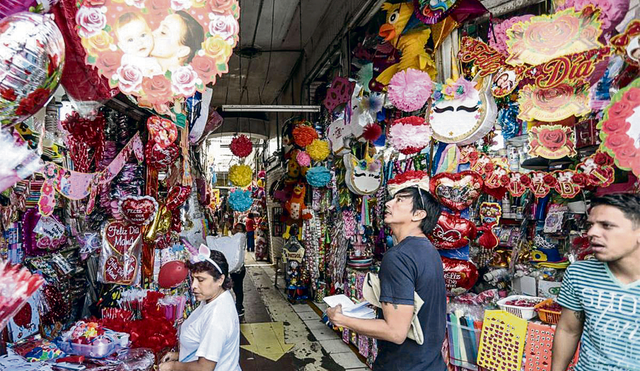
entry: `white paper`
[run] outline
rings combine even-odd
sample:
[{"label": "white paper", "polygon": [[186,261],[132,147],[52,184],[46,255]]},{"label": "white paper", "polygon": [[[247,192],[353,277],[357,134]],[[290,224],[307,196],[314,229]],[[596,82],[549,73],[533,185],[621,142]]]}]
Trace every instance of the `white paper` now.
[{"label": "white paper", "polygon": [[368,319],[374,319],[376,316],[374,310],[369,307],[368,308],[369,302],[365,301],[355,304],[350,298],[343,294],[338,294],[340,295],[336,295],[325,297],[323,300],[332,308],[338,305],[342,305],[342,313],[346,316],[355,318]]}]

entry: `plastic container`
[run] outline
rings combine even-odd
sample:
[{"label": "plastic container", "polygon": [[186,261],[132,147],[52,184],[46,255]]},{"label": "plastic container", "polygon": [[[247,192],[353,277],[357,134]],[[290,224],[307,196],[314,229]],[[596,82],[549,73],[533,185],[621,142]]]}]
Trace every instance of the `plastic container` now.
[{"label": "plastic container", "polygon": [[545,305],[554,303],[553,299],[549,298],[538,304],[534,308],[537,310],[540,320],[546,323],[556,325],[560,318],[561,312],[542,308]]},{"label": "plastic container", "polygon": [[513,295],[500,300],[497,303],[500,309],[506,311],[523,319],[528,320],[535,318],[536,316],[535,306],[529,307],[522,307],[513,305],[509,305],[505,304],[509,301],[522,299],[535,300],[541,302],[545,300],[545,298],[535,297],[523,295]]},{"label": "plastic container", "polygon": [[90,358],[103,358],[108,356],[115,352],[119,348],[117,343],[114,342],[97,344],[98,345],[86,344],[80,344],[62,341],[56,343],[62,351],[69,354],[83,356]]}]

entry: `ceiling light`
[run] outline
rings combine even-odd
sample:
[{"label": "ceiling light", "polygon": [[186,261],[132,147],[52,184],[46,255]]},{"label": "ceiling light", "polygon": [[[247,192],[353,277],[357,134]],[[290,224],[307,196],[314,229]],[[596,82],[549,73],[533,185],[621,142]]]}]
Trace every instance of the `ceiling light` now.
[{"label": "ceiling light", "polygon": [[316,105],[222,105],[222,111],[229,112],[320,112],[322,106]]}]

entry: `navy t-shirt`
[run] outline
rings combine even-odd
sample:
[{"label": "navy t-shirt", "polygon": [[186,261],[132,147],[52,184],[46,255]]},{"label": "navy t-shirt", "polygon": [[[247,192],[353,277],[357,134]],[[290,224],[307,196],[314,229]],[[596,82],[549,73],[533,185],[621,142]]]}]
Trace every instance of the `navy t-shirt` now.
[{"label": "navy t-shirt", "polygon": [[374,371],[383,370],[445,371],[446,367],[441,352],[442,347],[445,336],[446,316],[446,291],[442,263],[438,252],[427,238],[415,237],[406,237],[403,241],[386,252],[383,258],[379,275],[381,288],[380,302],[403,305],[414,305],[414,290],[423,299],[424,303],[419,312],[418,317],[424,336],[424,345],[419,345],[413,340],[407,338],[403,343],[399,345],[378,339],[378,346],[379,352],[373,367]]}]

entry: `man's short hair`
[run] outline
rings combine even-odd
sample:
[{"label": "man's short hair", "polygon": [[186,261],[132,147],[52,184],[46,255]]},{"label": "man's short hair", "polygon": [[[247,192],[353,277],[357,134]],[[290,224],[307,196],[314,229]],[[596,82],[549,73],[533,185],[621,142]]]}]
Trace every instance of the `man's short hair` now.
[{"label": "man's short hair", "polygon": [[412,212],[415,212],[419,210],[424,210],[427,214],[420,224],[421,231],[426,235],[430,234],[436,225],[441,212],[441,208],[439,203],[433,195],[426,191],[414,186],[412,187],[404,188],[396,193],[411,197],[413,206]]},{"label": "man's short hair", "polygon": [[614,193],[595,198],[591,201],[591,208],[604,205],[614,207],[620,210],[624,214],[626,218],[632,221],[634,229],[640,227],[640,195],[628,193]]}]

